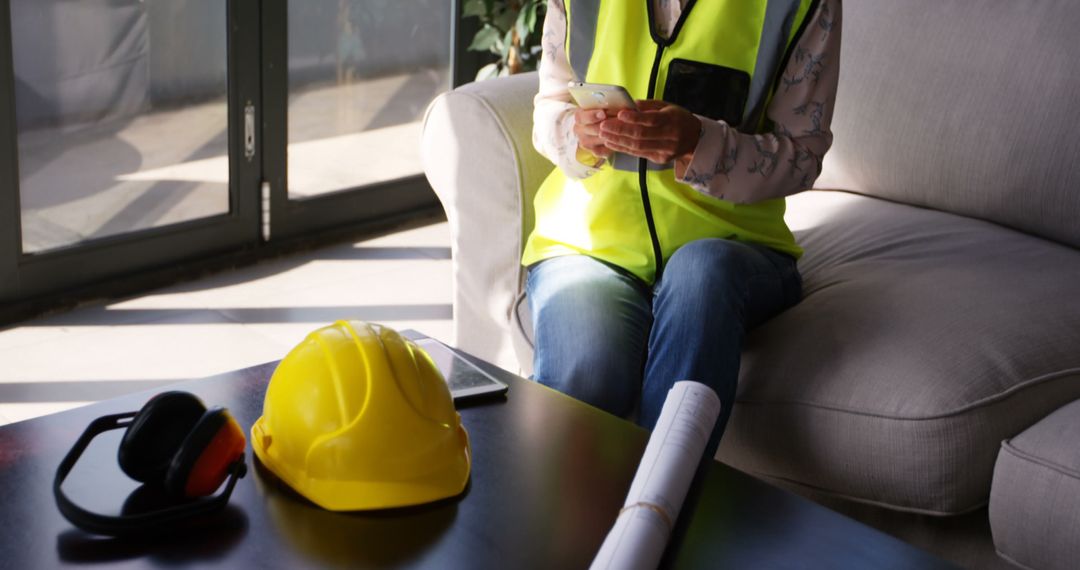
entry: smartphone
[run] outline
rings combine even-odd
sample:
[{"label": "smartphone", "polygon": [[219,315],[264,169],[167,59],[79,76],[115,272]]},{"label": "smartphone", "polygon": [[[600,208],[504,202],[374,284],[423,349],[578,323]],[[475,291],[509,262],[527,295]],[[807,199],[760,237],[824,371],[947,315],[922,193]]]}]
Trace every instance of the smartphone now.
[{"label": "smartphone", "polygon": [[481,398],[505,394],[508,390],[508,386],[494,378],[470,362],[461,357],[439,341],[429,338],[423,338],[414,342],[430,356],[446,380],[455,403]]},{"label": "smartphone", "polygon": [[616,111],[624,109],[638,110],[634,100],[622,86],[592,83],[573,82],[569,86],[569,91],[576,104],[583,109],[600,109]]}]

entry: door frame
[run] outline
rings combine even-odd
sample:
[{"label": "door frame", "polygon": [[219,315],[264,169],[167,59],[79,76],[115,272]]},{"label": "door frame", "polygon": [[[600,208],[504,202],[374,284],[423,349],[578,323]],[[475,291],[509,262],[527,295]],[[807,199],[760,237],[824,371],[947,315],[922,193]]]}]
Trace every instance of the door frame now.
[{"label": "door frame", "polygon": [[249,101],[257,109],[261,107],[261,91],[257,72],[259,59],[259,3],[246,0],[227,0],[226,19],[228,62],[227,79],[228,85],[229,213],[90,240],[38,253],[24,253],[22,246],[16,115],[14,95],[15,82],[10,0],[0,0],[0,173],[0,211],[0,277],[0,306],[22,303],[74,290],[101,281],[172,266],[229,250],[250,247],[257,243],[261,155],[257,132],[255,154],[245,159],[243,128],[245,107]]},{"label": "door frame", "polygon": [[[364,227],[388,218],[399,218],[411,212],[431,212],[442,207],[424,176],[420,174],[357,188],[344,189],[323,195],[299,199],[290,199],[288,189],[288,20],[288,0],[263,0],[263,65],[262,70],[263,102],[262,128],[264,148],[264,182],[269,185],[270,239],[289,238],[350,226]],[[454,19],[456,5],[451,7],[451,19]],[[449,88],[454,74],[451,68]]]},{"label": "door frame", "polygon": [[[264,38],[287,38],[287,0],[227,0],[228,80],[229,213],[85,241],[40,253],[24,254],[22,243],[14,64],[10,0],[0,0],[0,323],[23,319],[56,307],[91,298],[112,297],[174,282],[177,278],[205,270],[253,263],[261,257],[277,255],[308,245],[384,232],[410,223],[412,219],[434,220],[442,215],[442,207],[422,174],[378,184],[300,200],[289,200],[287,185],[287,45],[284,41],[264,42]],[[451,0],[450,75],[453,87],[470,81],[482,63],[480,54],[465,51],[477,23],[462,21],[463,0]],[[244,150],[245,108],[250,101],[256,112],[254,156],[246,160]],[[263,182],[269,187],[270,242],[263,240]]]}]

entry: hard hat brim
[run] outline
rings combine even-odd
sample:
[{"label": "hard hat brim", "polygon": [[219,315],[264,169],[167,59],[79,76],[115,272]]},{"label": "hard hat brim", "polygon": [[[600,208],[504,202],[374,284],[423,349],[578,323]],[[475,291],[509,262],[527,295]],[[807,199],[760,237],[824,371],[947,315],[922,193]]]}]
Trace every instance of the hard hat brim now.
[{"label": "hard hat brim", "polygon": [[264,434],[262,416],[251,429],[253,451],[261,463],[296,492],[320,507],[333,511],[377,510],[420,505],[457,496],[466,489],[471,469],[471,458],[469,438],[464,426],[458,424],[457,431],[461,444],[447,468],[432,476],[410,481],[364,481],[341,479],[323,479],[310,477],[303,469],[294,468],[287,463],[278,459]]}]

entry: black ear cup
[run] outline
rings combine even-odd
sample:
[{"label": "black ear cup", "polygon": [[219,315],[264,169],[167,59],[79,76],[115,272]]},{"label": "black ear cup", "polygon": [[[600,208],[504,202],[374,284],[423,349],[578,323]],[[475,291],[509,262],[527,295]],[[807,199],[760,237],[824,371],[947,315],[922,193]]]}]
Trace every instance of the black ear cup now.
[{"label": "black ear cup", "polygon": [[164,482],[167,493],[173,496],[184,496],[189,477],[196,463],[229,418],[224,408],[214,407],[200,418],[171,460]]},{"label": "black ear cup", "polygon": [[121,468],[131,478],[144,483],[159,483],[165,480],[174,457],[181,448],[185,440],[206,412],[206,407],[199,399],[190,393],[173,391],[160,394],[154,397],[141,408],[128,427],[119,447],[118,460]]}]

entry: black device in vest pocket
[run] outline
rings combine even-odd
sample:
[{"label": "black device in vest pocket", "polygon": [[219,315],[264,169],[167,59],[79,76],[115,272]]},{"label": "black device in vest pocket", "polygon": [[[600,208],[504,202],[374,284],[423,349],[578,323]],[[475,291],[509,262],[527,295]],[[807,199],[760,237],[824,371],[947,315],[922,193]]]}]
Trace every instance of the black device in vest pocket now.
[{"label": "black device in vest pocket", "polygon": [[675,59],[669,64],[664,93],[664,100],[682,107],[694,113],[716,120],[721,120],[737,128],[742,122],[743,113],[749,94],[751,78],[747,72],[722,66],[682,59]]}]

